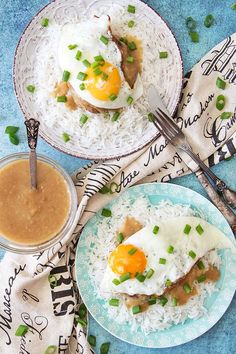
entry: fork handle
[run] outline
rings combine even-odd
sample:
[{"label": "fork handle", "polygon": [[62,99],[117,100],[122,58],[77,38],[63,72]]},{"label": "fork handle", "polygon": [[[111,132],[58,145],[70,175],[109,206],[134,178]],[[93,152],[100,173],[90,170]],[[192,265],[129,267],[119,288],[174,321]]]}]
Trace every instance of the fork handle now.
[{"label": "fork handle", "polygon": [[234,208],[236,208],[236,192],[230,189],[223,180],[219,179],[211,170],[191,149],[186,146],[184,146],[180,148],[187,153],[196,163],[213,181],[215,184],[217,189],[223,196],[227,204]]}]

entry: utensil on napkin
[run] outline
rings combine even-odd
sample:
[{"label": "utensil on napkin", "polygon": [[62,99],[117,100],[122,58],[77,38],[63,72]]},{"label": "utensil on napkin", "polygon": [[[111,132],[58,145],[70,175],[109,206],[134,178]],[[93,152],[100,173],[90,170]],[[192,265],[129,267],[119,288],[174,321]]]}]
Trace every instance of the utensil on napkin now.
[{"label": "utensil on napkin", "polygon": [[[154,85],[150,85],[148,89],[148,95],[149,105],[153,114],[153,123],[166,140],[176,148],[184,152],[190,156],[191,160],[193,160],[206,175],[208,175],[215,184],[216,189],[222,194],[224,201],[219,202],[219,197],[216,196],[216,192],[212,189],[208,192],[210,186],[206,184],[206,179],[202,185],[206,190],[209,196],[213,202],[220,210],[224,215],[228,221],[231,226],[235,234],[236,232],[236,217],[232,210],[225,204],[227,204],[235,208],[236,206],[236,192],[227,187],[226,183],[216,176],[204,162],[200,159],[198,155],[194,153],[190,144],[182,130],[178,126],[170,116],[163,104],[160,96],[157,90]],[[195,171],[192,166],[188,161],[186,163],[191,170]],[[202,184],[202,177],[200,181]]]}]

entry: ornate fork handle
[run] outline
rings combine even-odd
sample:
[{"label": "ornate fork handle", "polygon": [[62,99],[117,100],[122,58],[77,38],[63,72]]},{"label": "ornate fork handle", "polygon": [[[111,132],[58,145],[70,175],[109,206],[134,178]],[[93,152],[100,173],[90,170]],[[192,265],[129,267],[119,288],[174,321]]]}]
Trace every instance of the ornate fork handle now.
[{"label": "ornate fork handle", "polygon": [[204,162],[193,152],[190,146],[186,140],[185,144],[183,144],[179,145],[179,148],[186,152],[196,163],[214,182],[218,191],[222,194],[227,204],[234,208],[236,208],[236,192],[230,189],[223,180],[219,179],[211,170],[208,166],[206,166]]}]

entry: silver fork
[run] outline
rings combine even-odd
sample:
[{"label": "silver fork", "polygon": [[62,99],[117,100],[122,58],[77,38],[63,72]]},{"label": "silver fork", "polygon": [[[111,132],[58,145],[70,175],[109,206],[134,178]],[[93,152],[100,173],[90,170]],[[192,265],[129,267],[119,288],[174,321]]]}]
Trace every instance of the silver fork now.
[{"label": "silver fork", "polygon": [[236,192],[227,187],[226,183],[213,173],[209,167],[205,165],[205,164],[193,151],[189,143],[188,142],[186,137],[182,131],[178,126],[163,110],[158,107],[155,109],[155,113],[153,122],[156,127],[160,132],[171,144],[180,149],[186,152],[195,162],[212,180],[215,184],[217,189],[222,195],[226,203],[232,207],[236,209]]}]

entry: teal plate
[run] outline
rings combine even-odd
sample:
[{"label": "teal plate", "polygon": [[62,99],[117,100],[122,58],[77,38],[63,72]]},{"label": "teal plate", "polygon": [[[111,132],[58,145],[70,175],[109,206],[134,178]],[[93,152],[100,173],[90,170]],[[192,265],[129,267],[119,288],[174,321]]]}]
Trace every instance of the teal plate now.
[{"label": "teal plate", "polygon": [[[76,277],[81,296],[89,311],[96,321],[109,332],[122,340],[135,345],[151,348],[162,348],[180,345],[192,340],[200,336],[211,328],[223,315],[229,306],[235,292],[236,280],[236,255],[228,250],[221,251],[222,258],[221,271],[221,277],[217,285],[218,290],[206,298],[204,305],[208,310],[206,315],[198,319],[192,320],[189,319],[182,324],[174,325],[169,328],[162,331],[153,332],[145,336],[140,330],[133,332],[128,324],[118,325],[108,317],[105,306],[105,301],[97,298],[94,292],[93,283],[88,273],[88,258],[92,248],[85,246],[96,243],[96,235],[97,225],[101,218],[99,211],[95,216],[90,219],[86,225],[82,233],[77,247],[76,258]],[[235,242],[233,234],[226,220],[216,207],[209,201],[199,194],[189,189],[180,186],[169,184],[154,183],[141,185],[130,188],[117,198],[116,198],[105,207],[110,209],[120,198],[127,197],[132,201],[144,196],[149,199],[150,203],[154,205],[158,204],[161,200],[169,200],[175,204],[186,204],[203,213],[207,221],[217,227],[230,239]],[[89,243],[87,238],[91,238],[91,242]]]}]

